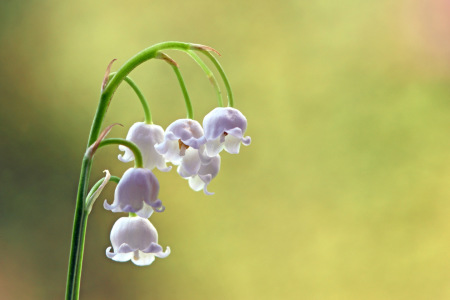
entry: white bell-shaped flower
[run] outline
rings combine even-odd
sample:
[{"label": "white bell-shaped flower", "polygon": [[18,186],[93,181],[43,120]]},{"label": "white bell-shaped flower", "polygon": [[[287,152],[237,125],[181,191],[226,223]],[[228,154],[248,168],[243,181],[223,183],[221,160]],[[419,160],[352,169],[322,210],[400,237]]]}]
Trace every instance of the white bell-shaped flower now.
[{"label": "white bell-shaped flower", "polygon": [[149,218],[153,211],[154,210],[161,212],[164,210],[161,200],[157,199],[159,191],[159,183],[155,176],[150,170],[143,168],[130,168],[125,172],[116,188],[115,193],[114,201],[111,205],[104,201],[104,208],[113,212],[123,212],[134,213],[143,218]]},{"label": "white bell-shaped flower", "polygon": [[205,145],[199,145],[199,149],[195,149],[191,148],[186,149],[185,154],[182,159],[178,166],[177,171],[182,178],[188,178],[197,175],[201,168],[203,164],[208,164],[213,159],[206,155],[205,149]]},{"label": "white bell-shaped flower", "polygon": [[[207,164],[202,164],[198,172],[194,175],[187,178],[189,182],[189,186],[195,191],[199,191],[203,189],[203,190],[206,195],[210,195],[214,194],[210,192],[206,189],[212,179],[216,177],[220,169],[220,165],[221,159],[219,155],[216,155],[209,160]],[[178,169],[179,174],[181,165]]]},{"label": "white bell-shaped flower", "polygon": [[243,114],[237,109],[230,107],[217,107],[205,116],[203,121],[203,125],[206,142],[206,154],[211,157],[217,156],[224,148],[228,153],[235,154],[239,153],[241,141],[245,146],[249,145],[251,141],[250,137],[244,137],[244,134],[247,127],[247,120]]},{"label": "white bell-shaped flower", "polygon": [[199,151],[204,151],[204,146],[201,144],[205,142],[203,135],[203,130],[201,126],[197,121],[189,119],[179,119],[168,126],[165,132],[163,142],[155,146],[156,151],[164,156],[166,160],[176,165],[180,165],[185,171],[190,176],[197,173],[201,165],[201,159]]},{"label": "white bell-shaped flower", "polygon": [[[170,171],[171,167],[167,167],[164,157],[155,150],[155,145],[164,141],[164,130],[160,125],[148,124],[141,122],[137,122],[131,126],[127,135],[126,139],[136,144],[141,151],[143,158],[144,167],[150,170],[156,167],[161,171]],[[134,160],[134,153],[127,147],[119,144],[119,149],[125,152],[117,157],[123,162],[129,162]]]},{"label": "white bell-shaped flower", "polygon": [[[158,243],[158,234],[155,228],[148,219],[139,217],[122,217],[116,221],[111,231],[110,238],[112,245],[113,246],[106,249],[106,254],[108,258],[120,262],[125,262],[131,259],[133,263],[139,266],[144,266],[149,265],[155,260],[155,256],[161,258],[167,257],[170,253],[170,249],[168,246],[164,252],[162,248]],[[111,248],[113,248],[113,252],[110,252]]]}]

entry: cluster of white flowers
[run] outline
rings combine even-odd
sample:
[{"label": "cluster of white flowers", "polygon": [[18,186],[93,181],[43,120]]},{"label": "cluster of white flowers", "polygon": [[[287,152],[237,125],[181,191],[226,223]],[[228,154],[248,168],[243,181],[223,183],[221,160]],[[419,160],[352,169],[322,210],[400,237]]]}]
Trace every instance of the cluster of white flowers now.
[{"label": "cluster of white flowers", "polygon": [[[205,194],[213,194],[206,190],[212,179],[216,177],[219,171],[221,159],[219,153],[223,150],[232,154],[239,154],[240,144],[249,145],[251,141],[250,137],[243,137],[248,123],[246,118],[239,110],[229,107],[218,107],[205,116],[202,127],[200,123],[191,119],[180,119],[170,124],[164,132],[161,126],[139,122],[134,124],[130,129],[126,139],[136,144],[142,152],[144,168],[130,168],[125,172],[116,189],[114,201],[111,205],[105,200],[104,208],[113,212],[128,212],[132,216],[120,218],[114,225],[110,235],[113,251],[110,246],[106,252],[107,257],[120,262],[131,260],[137,265],[148,265],[153,262],[155,256],[163,258],[170,254],[169,246],[164,252],[158,242],[158,236],[155,228],[148,219],[154,211],[161,212],[165,209],[158,197],[159,189],[159,183],[152,171],[155,167],[162,171],[170,171],[167,162],[177,166],[177,171],[180,176],[188,180],[190,187],[196,191],[203,190]],[[124,155],[119,155],[119,160],[130,163],[134,158],[133,154],[127,147],[119,146],[120,150],[124,151]]]}]

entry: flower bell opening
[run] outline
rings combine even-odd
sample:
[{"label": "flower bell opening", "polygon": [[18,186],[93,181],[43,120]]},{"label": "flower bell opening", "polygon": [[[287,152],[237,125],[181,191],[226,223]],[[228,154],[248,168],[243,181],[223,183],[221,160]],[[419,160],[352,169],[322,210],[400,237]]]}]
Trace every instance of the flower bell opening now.
[{"label": "flower bell opening", "polygon": [[180,156],[184,156],[186,151],[189,147],[188,145],[184,144],[181,140],[180,138],[178,141],[180,152]]}]

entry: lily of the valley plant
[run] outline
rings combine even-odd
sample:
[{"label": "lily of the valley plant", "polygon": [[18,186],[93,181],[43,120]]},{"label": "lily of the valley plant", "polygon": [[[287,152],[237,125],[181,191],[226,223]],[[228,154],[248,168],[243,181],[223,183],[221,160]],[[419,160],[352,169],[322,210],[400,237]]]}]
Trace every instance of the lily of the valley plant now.
[{"label": "lily of the valley plant", "polygon": [[[179,42],[164,42],[152,46],[138,53],[113,73],[110,72],[112,61],[108,67],[102,85],[100,99],[88,139],[87,148],[83,158],[77,196],[68,273],[66,296],[67,300],[78,299],[87,220],[95,201],[107,183],[111,181],[117,183],[114,199],[104,201],[103,208],[119,215],[110,233],[111,247],[106,248],[106,256],[114,261],[121,262],[131,261],[137,266],[149,266],[156,258],[166,258],[170,253],[170,248],[161,246],[158,242],[158,232],[149,219],[154,212],[163,213],[167,204],[158,198],[160,187],[156,174],[160,172],[170,172],[173,164],[176,171],[189,185],[195,191],[202,191],[209,196],[208,186],[219,172],[221,160],[220,155],[222,150],[232,154],[239,153],[241,143],[245,145],[250,145],[250,137],[244,136],[247,126],[247,121],[244,115],[234,107],[233,97],[229,82],[222,67],[211,52],[217,52],[213,48],[203,45]],[[134,81],[128,76],[132,70],[150,59],[161,59],[167,62],[174,71],[181,88],[187,112],[187,118],[175,120],[164,130],[160,125],[154,124],[148,102]],[[182,76],[175,61],[165,54],[165,50],[178,50],[186,53],[201,67],[214,86],[218,99],[218,106],[204,117],[202,124],[194,119],[192,105]],[[119,85],[124,81],[134,90],[142,106],[144,114],[144,122],[137,121],[129,130],[126,138],[105,138],[114,124],[108,126],[102,130],[104,119],[112,98]],[[134,167],[127,170],[121,177],[113,176],[107,170],[105,177],[101,179],[88,190],[90,173],[94,155],[98,149],[108,145],[118,145],[120,152],[118,159],[126,164],[134,160]],[[210,60],[217,70],[227,91],[228,105],[224,107],[219,85],[213,73],[197,54],[202,53]]]}]

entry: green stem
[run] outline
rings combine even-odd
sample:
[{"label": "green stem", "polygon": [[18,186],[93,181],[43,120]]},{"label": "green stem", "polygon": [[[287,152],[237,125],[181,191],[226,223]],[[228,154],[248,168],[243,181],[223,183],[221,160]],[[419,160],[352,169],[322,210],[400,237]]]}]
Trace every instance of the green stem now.
[{"label": "green stem", "polygon": [[223,103],[222,94],[218,83],[214,75],[210,69],[208,67],[194,51],[190,50],[186,52],[197,62],[197,63],[203,70],[207,76],[214,88],[217,94],[218,98],[218,105],[222,107],[223,107]]},{"label": "green stem", "polygon": [[222,67],[219,62],[210,52],[202,50],[200,50],[203,54],[207,56],[213,63],[219,72],[226,88],[228,97],[228,106],[233,108],[234,104],[234,103],[232,91],[227,77]]},{"label": "green stem", "polygon": [[192,119],[194,118],[192,104],[183,78],[181,73],[179,69],[176,65],[171,65],[176,75],[184,97],[185,101],[186,108],[187,112],[187,118]]},{"label": "green stem", "polygon": [[122,145],[127,147],[133,152],[135,160],[135,168],[143,168],[143,159],[142,154],[140,150],[137,145],[130,141],[120,138],[108,138],[110,139],[105,139],[100,142],[98,148],[99,149],[105,146],[110,145]]},{"label": "green stem", "polygon": [[68,277],[66,289],[66,300],[78,299],[83,256],[88,213],[85,209],[84,202],[92,161],[89,155],[85,155],[83,159],[77,195],[76,207],[75,211],[73,229],[71,247],[68,270]]},{"label": "green stem", "polygon": [[[145,119],[145,123],[148,124],[152,124],[152,117],[151,112],[148,101],[147,101],[145,97],[137,85],[130,77],[126,76],[124,79],[134,91],[138,97],[141,103],[142,107],[144,111]],[[117,72],[112,72],[114,73],[110,73],[109,78],[113,77],[116,73]]]},{"label": "green stem", "polygon": [[[87,222],[88,215],[86,211],[85,202],[92,163],[92,157],[86,154],[83,158],[78,188],[74,218],[71,247],[69,259],[68,273],[66,291],[66,300],[77,300],[79,297],[79,293],[83,255]],[[180,42],[164,42],[152,46],[138,53],[125,63],[116,73],[114,77],[110,80],[105,88],[102,92],[94,119],[91,128],[87,145],[87,149],[91,145],[98,139],[106,112],[115,91],[128,74],[135,68],[142,63],[155,57],[158,52],[165,49],[175,49],[185,51],[191,49],[191,44]]]}]

